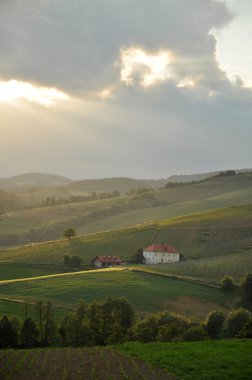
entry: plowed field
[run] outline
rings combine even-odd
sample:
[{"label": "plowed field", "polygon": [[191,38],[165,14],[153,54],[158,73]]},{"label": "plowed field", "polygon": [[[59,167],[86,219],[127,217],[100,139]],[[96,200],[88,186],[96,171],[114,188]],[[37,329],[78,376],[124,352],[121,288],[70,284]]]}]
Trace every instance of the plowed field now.
[{"label": "plowed field", "polygon": [[91,380],[170,380],[174,379],[163,371],[146,363],[142,360],[138,358],[128,356],[112,349],[86,348],[58,348],[54,349],[15,350],[0,351],[0,380],[31,380],[36,379],[59,380],[76,380],[80,379]]}]

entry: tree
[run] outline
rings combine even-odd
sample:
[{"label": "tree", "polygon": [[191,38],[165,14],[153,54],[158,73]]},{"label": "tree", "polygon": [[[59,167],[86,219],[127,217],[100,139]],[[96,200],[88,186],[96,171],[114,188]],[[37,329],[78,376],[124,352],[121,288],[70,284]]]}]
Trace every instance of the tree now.
[{"label": "tree", "polygon": [[39,336],[39,332],[33,320],[29,317],[30,318],[25,319],[22,326],[20,336],[21,341],[21,345],[24,347],[32,347],[36,345]]},{"label": "tree", "polygon": [[142,264],[144,261],[143,250],[142,248],[138,248],[134,253],[132,256],[132,261],[137,264]]},{"label": "tree", "polygon": [[207,317],[205,324],[205,328],[210,338],[216,339],[221,337],[220,336],[222,331],[225,318],[224,314],[222,310],[214,310],[216,311],[212,311]]},{"label": "tree", "polygon": [[65,230],[63,234],[64,237],[70,240],[71,238],[76,236],[76,232],[74,228],[69,228]]},{"label": "tree", "polygon": [[70,266],[73,267],[80,266],[82,261],[82,260],[79,256],[75,255],[71,257],[71,261]]},{"label": "tree", "polygon": [[8,318],[5,314],[0,321],[0,348],[14,348],[18,346],[18,332],[16,327],[9,318]]},{"label": "tree", "polygon": [[70,266],[71,262],[71,256],[69,254],[65,254],[64,256],[63,254],[64,265],[69,266]]},{"label": "tree", "polygon": [[37,316],[39,332],[40,343],[43,345],[48,345],[50,342],[52,338],[55,331],[55,323],[53,315],[53,309],[52,305],[50,301],[48,301],[44,304],[42,301],[38,301],[36,305]]},{"label": "tree", "polygon": [[185,332],[184,337],[183,336],[184,341],[198,341],[205,340],[207,337],[207,335],[202,326],[192,326]]},{"label": "tree", "polygon": [[252,273],[247,273],[243,279],[242,278],[241,285],[241,289],[243,294],[243,298],[247,301],[251,302],[252,300]]},{"label": "tree", "polygon": [[226,320],[225,327],[227,335],[231,337],[236,337],[241,331],[247,323],[251,321],[251,318],[252,320],[251,314],[248,310],[243,308],[241,308],[234,310],[230,311]]},{"label": "tree", "polygon": [[227,292],[233,292],[234,290],[234,285],[233,280],[231,276],[226,275],[222,280],[221,283],[221,289]]}]

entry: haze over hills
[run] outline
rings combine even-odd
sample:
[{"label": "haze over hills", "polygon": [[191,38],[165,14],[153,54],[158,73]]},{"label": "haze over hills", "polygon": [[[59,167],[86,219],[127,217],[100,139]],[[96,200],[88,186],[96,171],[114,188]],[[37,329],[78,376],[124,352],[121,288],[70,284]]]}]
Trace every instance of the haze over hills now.
[{"label": "haze over hills", "polygon": [[27,174],[22,174],[7,178],[0,179],[0,189],[17,189],[22,187],[39,186],[63,186],[68,184],[72,181],[71,180],[65,177],[57,175],[50,174],[36,173],[25,173]]},{"label": "haze over hills", "polygon": [[[89,195],[85,192],[73,190],[68,186],[57,188],[51,187],[52,195],[48,197],[48,187],[42,193],[45,201],[39,204],[14,211],[12,208],[1,215],[0,222],[0,246],[14,245],[26,243],[57,239],[61,237],[64,229],[71,226],[76,229],[78,234],[84,234],[124,227],[155,220],[171,218],[200,211],[205,211],[225,207],[252,204],[252,173],[246,173],[228,176],[218,176],[212,177],[205,181],[178,184],[165,189],[151,190],[137,189],[129,194],[101,193],[101,198],[98,193]],[[37,195],[31,191],[29,200]]]},{"label": "haze over hills", "polygon": [[[122,193],[127,193],[130,189],[145,188],[159,189],[164,186],[168,182],[178,183],[185,182],[199,181],[212,176],[217,175],[221,171],[215,171],[213,172],[199,173],[184,175],[185,174],[172,175],[166,178],[156,179],[140,179],[124,177],[118,177],[94,179],[73,180],[60,175],[40,173],[28,173],[17,175],[7,178],[0,178],[0,189],[17,191],[24,188],[34,187],[64,187],[70,191],[101,192],[118,191]],[[251,171],[252,169],[240,169],[235,172],[240,173]]]}]

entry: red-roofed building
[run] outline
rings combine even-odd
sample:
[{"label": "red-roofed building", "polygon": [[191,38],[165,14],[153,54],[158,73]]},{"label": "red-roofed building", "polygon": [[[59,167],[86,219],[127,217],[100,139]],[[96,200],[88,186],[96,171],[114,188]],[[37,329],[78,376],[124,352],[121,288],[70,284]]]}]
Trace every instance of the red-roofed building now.
[{"label": "red-roofed building", "polygon": [[179,262],[180,260],[180,254],[175,248],[170,245],[165,244],[161,243],[157,243],[147,247],[143,249],[143,257],[144,255],[145,264],[157,264],[166,263]]},{"label": "red-roofed building", "polygon": [[97,256],[94,261],[94,264],[96,268],[100,268],[114,266],[118,266],[122,264],[122,263],[121,259],[117,256]]}]

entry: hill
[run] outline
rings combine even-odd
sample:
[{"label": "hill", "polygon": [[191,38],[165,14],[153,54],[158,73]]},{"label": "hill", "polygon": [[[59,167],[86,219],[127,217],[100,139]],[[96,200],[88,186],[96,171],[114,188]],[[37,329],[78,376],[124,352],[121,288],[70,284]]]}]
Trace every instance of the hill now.
[{"label": "hill", "polygon": [[[187,261],[168,267],[167,272],[197,277],[219,280],[229,271],[238,282],[245,272],[252,269],[251,253],[252,249],[252,206],[248,205],[198,213],[177,218],[164,220],[159,222],[152,222],[132,227],[82,236],[69,240],[52,241],[47,243],[35,244],[0,251],[0,261],[10,263],[20,263],[38,265],[50,265],[63,266],[63,254],[78,255],[82,258],[84,265],[91,265],[92,260],[98,255],[118,255],[124,260],[128,260],[137,248],[144,247],[156,242],[166,242],[174,246],[183,254]],[[151,270],[155,270],[152,265]],[[162,266],[162,271],[166,268]]]},{"label": "hill", "polygon": [[2,190],[0,190],[0,215],[10,211],[16,210],[22,206],[22,202],[21,201],[18,197],[13,194],[10,194]]},{"label": "hill", "polygon": [[73,190],[92,192],[106,191],[106,192],[115,191],[115,190],[125,194],[132,189],[144,188],[153,189],[158,189],[166,184],[167,180],[165,179],[155,180],[126,178],[122,177],[120,178],[114,177],[116,178],[93,179],[89,179],[77,181],[72,182],[68,187]]},{"label": "hill", "polygon": [[0,221],[0,245],[11,245],[55,239],[61,237],[64,229],[70,226],[78,229],[78,233],[84,234],[128,226],[153,220],[158,220],[170,218],[201,211],[225,207],[252,203],[252,173],[246,173],[228,177],[216,177],[203,182],[180,185],[179,187],[152,191],[138,191],[132,194],[110,199],[93,200],[88,202],[79,202],[16,211],[10,214],[3,215]]},{"label": "hill", "polygon": [[23,174],[14,176],[9,178],[0,179],[0,189],[14,189],[23,187],[38,186],[63,186],[68,184],[72,181],[71,180],[62,176],[56,175],[37,173],[26,173],[28,174]]}]

